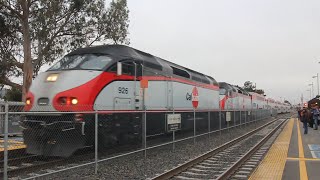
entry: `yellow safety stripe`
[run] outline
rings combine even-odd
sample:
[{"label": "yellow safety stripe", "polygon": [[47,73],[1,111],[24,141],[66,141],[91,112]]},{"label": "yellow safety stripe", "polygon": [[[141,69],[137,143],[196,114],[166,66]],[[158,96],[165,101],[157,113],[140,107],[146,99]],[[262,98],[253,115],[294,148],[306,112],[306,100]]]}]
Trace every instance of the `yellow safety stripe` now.
[{"label": "yellow safety stripe", "polygon": [[253,173],[249,179],[253,180],[258,179],[282,179],[283,172],[285,167],[287,156],[288,151],[294,123],[294,119],[292,118],[291,118],[272,146],[271,147],[266,156],[257,168]]}]

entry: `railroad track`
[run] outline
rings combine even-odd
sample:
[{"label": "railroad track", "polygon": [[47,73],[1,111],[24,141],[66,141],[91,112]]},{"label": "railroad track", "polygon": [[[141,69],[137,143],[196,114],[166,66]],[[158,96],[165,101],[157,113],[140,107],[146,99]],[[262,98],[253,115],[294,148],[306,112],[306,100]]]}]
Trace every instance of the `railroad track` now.
[{"label": "railroad track", "polygon": [[[28,173],[33,173],[38,171],[39,170],[50,171],[55,168],[59,166],[64,166],[69,164],[73,164],[78,162],[80,163],[87,160],[92,160],[94,157],[94,153],[91,151],[87,149],[88,150],[84,150],[69,158],[51,157],[47,157],[35,155],[29,155],[25,154],[24,156],[8,159],[8,173],[9,177],[15,177],[20,175],[24,175]],[[3,160],[2,163],[0,171],[0,177],[4,176],[3,175]]]},{"label": "railroad track", "polygon": [[[24,155],[27,153],[25,151],[27,150],[24,148],[20,148],[22,149],[13,149],[8,151],[8,158],[12,158]],[[0,160],[3,160],[4,158],[4,153],[2,150],[0,153]]]},{"label": "railroad track", "polygon": [[[50,166],[58,164],[60,161],[61,163],[65,161],[65,159],[59,158],[45,158],[41,156],[33,155],[29,155],[27,156],[21,157],[8,160],[8,173],[10,176],[13,175],[18,174],[22,172],[30,171],[32,170],[33,171],[37,169],[42,168],[50,167]],[[3,176],[3,167],[0,172],[0,177]]]},{"label": "railroad track", "polygon": [[[8,164],[8,176],[11,178],[16,177],[14,178],[20,179],[31,178],[32,176],[44,174],[54,171],[57,171],[61,169],[70,168],[74,166],[77,166],[93,162],[95,155],[92,149],[88,148],[83,150],[68,158],[50,157],[46,157],[34,155],[29,155],[13,159],[9,159]],[[133,146],[122,146],[99,153],[99,155],[103,158],[107,156],[111,156],[121,152],[129,151],[129,147],[132,151]],[[3,175],[3,167],[0,171],[0,177],[4,176]]]},{"label": "railroad track", "polygon": [[[277,119],[258,128],[244,135],[226,143],[192,160],[178,166],[164,173],[153,178],[153,180],[172,179],[182,179],[186,180],[205,179],[247,179],[248,175],[244,173],[248,173],[251,167],[252,171],[254,166],[258,164],[257,160],[261,160],[263,155],[269,149],[265,147],[261,150],[258,149],[266,143],[269,139],[269,147],[272,143],[270,137],[274,137],[275,140],[276,136],[275,134],[279,128],[283,126],[287,119]],[[246,162],[249,166],[244,166]],[[250,158],[252,159],[250,162]]]},{"label": "railroad track", "polygon": [[[14,166],[22,162],[23,161],[25,162],[32,161],[36,158],[40,157],[36,155],[21,154],[13,158],[9,158],[8,161],[8,165],[10,166]],[[0,160],[0,169],[2,169],[4,164],[4,163],[3,159],[1,162]]]}]

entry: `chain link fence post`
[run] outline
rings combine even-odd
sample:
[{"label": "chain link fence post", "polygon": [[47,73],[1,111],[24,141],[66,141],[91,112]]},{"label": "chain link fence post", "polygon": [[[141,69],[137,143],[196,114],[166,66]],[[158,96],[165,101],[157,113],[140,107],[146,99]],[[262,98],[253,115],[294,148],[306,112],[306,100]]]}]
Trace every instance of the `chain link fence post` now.
[{"label": "chain link fence post", "polygon": [[243,111],[245,112],[245,129],[247,125],[247,116],[248,112],[247,111]]},{"label": "chain link fence post", "polygon": [[210,134],[211,129],[210,125],[211,127],[210,118],[210,111],[208,111],[208,135],[210,140],[210,135],[211,133]]},{"label": "chain link fence post", "polygon": [[254,115],[254,122],[256,128],[257,125],[257,117],[258,113],[256,112],[259,110],[254,110],[255,117]]},{"label": "chain link fence post", "polygon": [[[172,142],[173,140],[172,144],[173,152],[175,151],[175,130],[173,130],[172,133]],[[175,114],[174,109],[173,110],[173,114]]]},{"label": "chain link fence post", "polygon": [[234,119],[233,117],[234,123],[234,127],[233,125],[234,129],[236,125],[236,110],[234,110],[234,114],[233,112],[234,116]]},{"label": "chain link fence post", "polygon": [[241,109],[239,113],[240,121],[240,128],[242,128],[242,116]]},{"label": "chain link fence post", "polygon": [[195,107],[194,109],[194,137],[193,135],[194,139],[193,137],[194,141],[194,145],[196,141],[196,136],[195,138],[196,134],[196,118]]},{"label": "chain link fence post", "polygon": [[258,110],[259,117],[259,121],[261,121],[262,117],[261,119],[262,115],[262,110],[261,108],[259,112]]},{"label": "chain link fence post", "polygon": [[147,155],[146,142],[147,144],[146,139],[146,130],[147,124],[146,119],[147,115],[146,110],[145,108],[143,115],[143,143],[144,153],[144,157],[145,159]]},{"label": "chain link fence post", "polygon": [[8,173],[7,175],[8,167],[8,116],[9,106],[7,102],[5,104],[5,113],[4,130],[4,169],[3,176],[4,180],[7,180],[8,178]]},{"label": "chain link fence post", "polygon": [[95,115],[95,174],[97,174],[98,168],[98,114],[96,110]]},{"label": "chain link fence post", "polygon": [[222,122],[221,123],[222,119],[221,114],[221,108],[219,111],[219,133],[221,137],[221,134]]}]

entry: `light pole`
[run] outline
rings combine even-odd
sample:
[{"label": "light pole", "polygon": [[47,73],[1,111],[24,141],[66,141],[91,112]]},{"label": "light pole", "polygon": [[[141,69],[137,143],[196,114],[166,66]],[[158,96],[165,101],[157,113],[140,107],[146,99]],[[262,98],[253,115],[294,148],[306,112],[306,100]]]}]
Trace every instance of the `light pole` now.
[{"label": "light pole", "polygon": [[317,95],[320,95],[319,92],[319,76],[317,72],[317,75],[312,77],[313,78],[317,78]]},{"label": "light pole", "polygon": [[314,97],[314,93],[313,82],[310,84],[308,85],[312,87],[312,92],[311,90],[312,94],[312,97]]},{"label": "light pole", "polygon": [[310,101],[311,99],[311,89],[309,89],[305,90],[310,92]]}]

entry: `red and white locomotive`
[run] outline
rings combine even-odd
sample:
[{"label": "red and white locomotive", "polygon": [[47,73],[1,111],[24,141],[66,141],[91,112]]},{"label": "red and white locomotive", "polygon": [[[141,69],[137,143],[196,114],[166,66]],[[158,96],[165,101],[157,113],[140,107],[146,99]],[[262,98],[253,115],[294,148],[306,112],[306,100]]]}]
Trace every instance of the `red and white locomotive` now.
[{"label": "red and white locomotive", "polygon": [[[200,102],[197,109],[208,110],[219,110],[219,85],[214,78],[129,47],[120,45],[106,45],[94,47],[78,49],[68,54],[46,71],[38,76],[34,81],[27,96],[26,104],[26,110],[37,113],[27,115],[23,123],[24,128],[23,133],[28,153],[49,156],[69,156],[78,149],[93,145],[94,139],[94,115],[84,112],[99,111],[99,146],[106,148],[118,143],[131,141],[140,143],[141,135],[141,110],[155,111],[147,116],[149,124],[147,126],[147,134],[151,136],[165,132],[166,110],[185,111],[181,115],[182,131],[192,128],[193,122],[190,114],[193,110],[195,103]],[[148,80],[148,87],[143,98],[139,83]],[[206,126],[200,119],[206,120],[208,116],[199,114],[199,120],[197,127]],[[113,113],[113,111],[122,111],[122,113]]]},{"label": "red and white locomotive", "polygon": [[[167,129],[166,122],[167,114],[177,111],[181,114],[181,130],[193,130],[194,108],[198,108],[196,125],[197,130],[206,129],[209,125],[213,127],[219,127],[217,114],[217,110],[237,110],[246,111],[254,109],[260,109],[277,108],[277,103],[267,101],[264,96],[253,93],[249,93],[239,87],[224,83],[218,84],[214,78],[135,49],[121,45],[106,45],[79,49],[68,54],[46,71],[38,75],[34,81],[27,95],[25,110],[29,112],[22,124],[24,127],[23,134],[28,153],[47,156],[69,156],[77,150],[94,144],[95,130],[95,116],[92,112],[98,113],[98,124],[99,148],[105,149],[117,144],[132,142],[137,143],[141,142],[142,132],[142,114],[147,112],[147,136],[153,136],[166,133]],[[142,91],[140,83],[149,88]]]}]

